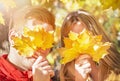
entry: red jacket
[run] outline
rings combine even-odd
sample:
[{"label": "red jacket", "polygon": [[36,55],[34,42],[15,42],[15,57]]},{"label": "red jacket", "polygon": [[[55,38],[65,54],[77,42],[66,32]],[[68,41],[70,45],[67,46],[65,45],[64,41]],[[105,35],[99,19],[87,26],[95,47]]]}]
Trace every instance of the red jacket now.
[{"label": "red jacket", "polygon": [[7,56],[8,55],[2,55],[4,56],[0,57],[0,81],[32,81],[31,71],[21,71],[17,69],[11,64],[6,60]]}]

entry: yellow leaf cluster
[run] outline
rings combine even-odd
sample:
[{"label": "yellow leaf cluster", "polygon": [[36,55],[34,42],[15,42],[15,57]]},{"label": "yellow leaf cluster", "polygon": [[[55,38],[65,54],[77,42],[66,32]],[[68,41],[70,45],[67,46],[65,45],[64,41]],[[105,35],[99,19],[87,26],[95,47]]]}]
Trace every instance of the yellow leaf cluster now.
[{"label": "yellow leaf cluster", "polygon": [[65,47],[63,47],[59,49],[60,53],[60,54],[62,57],[61,63],[64,64],[73,60],[79,56],[81,54],[90,54],[88,55],[92,56],[93,60],[97,61],[98,62],[101,57],[105,54],[107,54],[107,50],[110,46],[111,44],[108,42],[103,43],[101,40],[102,40],[102,36],[100,35],[98,35],[94,36],[90,31],[84,30],[82,30],[84,31],[79,34],[72,32],[69,33],[69,37],[64,38],[64,41]]},{"label": "yellow leaf cluster", "polygon": [[52,45],[54,41],[54,39],[53,32],[48,32],[43,29],[42,29],[38,27],[36,27],[32,30],[31,30],[26,27],[25,26],[23,35],[19,36],[12,36],[13,43],[14,41],[13,47],[17,49],[20,55],[27,57],[29,57],[33,56],[36,51],[40,49],[45,50],[50,48],[54,45]]}]

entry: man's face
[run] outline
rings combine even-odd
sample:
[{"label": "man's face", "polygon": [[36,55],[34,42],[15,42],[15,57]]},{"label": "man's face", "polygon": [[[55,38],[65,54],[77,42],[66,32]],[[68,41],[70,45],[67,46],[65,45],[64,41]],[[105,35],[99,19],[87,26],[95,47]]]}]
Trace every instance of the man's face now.
[{"label": "man's face", "polygon": [[[33,18],[29,18],[31,19],[27,19],[25,26],[29,28],[30,29],[34,29],[35,26],[40,25],[40,27],[41,27],[48,32],[51,31],[55,30],[54,29],[51,25],[45,22],[40,21]],[[47,49],[45,50],[39,49],[38,52],[40,52],[45,58],[47,56],[50,50],[51,49]]]},{"label": "man's face", "polygon": [[[44,30],[49,31],[53,31],[53,27],[50,25],[41,21],[39,21],[35,19],[28,19],[25,24],[25,26],[29,28],[30,29],[34,29],[35,26],[40,25],[42,27],[43,27]],[[31,67],[34,62],[37,58],[32,58],[34,57],[28,58],[20,56],[21,60],[20,60],[22,63],[21,67],[22,66],[24,67],[22,68],[31,69]],[[42,53],[39,55],[41,55],[45,58],[48,54],[50,51],[50,49],[46,49],[46,50],[39,49],[38,52]],[[16,33],[13,32],[10,36],[10,37]],[[14,30],[13,29],[13,31],[14,31]],[[16,32],[16,31],[15,30],[15,32]],[[49,39],[48,38],[48,40],[49,40]]]}]

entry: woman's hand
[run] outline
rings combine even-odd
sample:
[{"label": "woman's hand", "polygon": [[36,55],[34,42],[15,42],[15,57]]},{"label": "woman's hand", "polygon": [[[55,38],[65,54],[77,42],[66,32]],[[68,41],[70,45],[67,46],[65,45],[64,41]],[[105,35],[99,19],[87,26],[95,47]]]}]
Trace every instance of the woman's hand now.
[{"label": "woman's hand", "polygon": [[75,61],[75,81],[86,81],[90,72],[91,72],[92,68],[90,67],[93,65],[91,65],[93,61],[91,57],[88,55],[80,55]]},{"label": "woman's hand", "polygon": [[41,56],[39,56],[36,60],[32,67],[33,81],[50,81],[50,79],[53,75],[54,77],[54,71],[53,71],[51,66],[49,65],[48,61]]}]

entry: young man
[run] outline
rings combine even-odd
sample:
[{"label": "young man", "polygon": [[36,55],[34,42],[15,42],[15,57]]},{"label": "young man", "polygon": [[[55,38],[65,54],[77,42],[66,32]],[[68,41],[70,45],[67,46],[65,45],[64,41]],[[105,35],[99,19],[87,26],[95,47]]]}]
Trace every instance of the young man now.
[{"label": "young man", "polygon": [[51,49],[44,50],[40,50],[41,56],[39,56],[36,58],[30,58],[24,57],[18,54],[18,53],[16,49],[12,47],[12,42],[11,37],[14,33],[15,32],[19,34],[21,34],[22,31],[23,33],[23,29],[25,25],[31,28],[32,27],[34,27],[36,25],[42,25],[43,29],[47,30],[45,31],[50,31],[55,29],[55,24],[54,26],[55,21],[54,16],[46,9],[39,7],[27,7],[25,8],[24,8],[15,12],[12,16],[14,16],[11,19],[9,31],[9,37],[10,47],[10,51],[8,55],[4,55],[1,57],[0,58],[0,81],[50,81],[52,76],[54,76],[54,72],[48,62],[45,57],[47,56],[50,50]]}]

